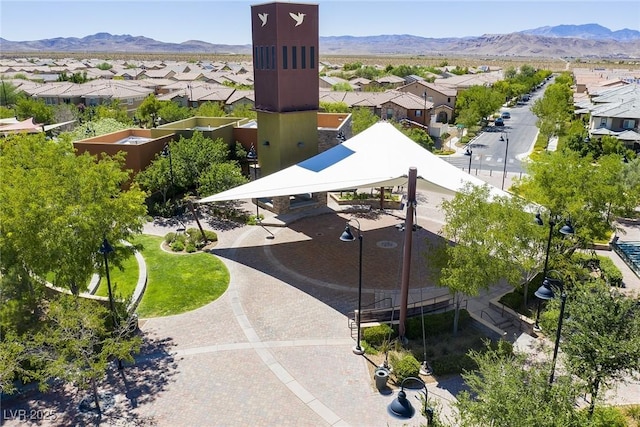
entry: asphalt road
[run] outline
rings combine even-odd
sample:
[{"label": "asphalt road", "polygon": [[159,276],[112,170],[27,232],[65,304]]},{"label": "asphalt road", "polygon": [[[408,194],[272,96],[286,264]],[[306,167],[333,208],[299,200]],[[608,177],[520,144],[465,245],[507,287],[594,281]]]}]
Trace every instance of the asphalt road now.
[{"label": "asphalt road", "polygon": [[468,147],[472,152],[471,160],[468,156],[442,156],[441,158],[462,169],[481,170],[490,170],[502,172],[505,168],[505,158],[506,160],[506,171],[513,173],[518,173],[526,171],[520,159],[531,150],[535,142],[538,132],[536,125],[537,117],[531,112],[530,108],[534,101],[543,96],[544,88],[533,93],[530,100],[525,104],[512,107],[502,107],[501,112],[508,111],[512,117],[504,120],[506,126],[500,127],[489,126],[472,141]]}]

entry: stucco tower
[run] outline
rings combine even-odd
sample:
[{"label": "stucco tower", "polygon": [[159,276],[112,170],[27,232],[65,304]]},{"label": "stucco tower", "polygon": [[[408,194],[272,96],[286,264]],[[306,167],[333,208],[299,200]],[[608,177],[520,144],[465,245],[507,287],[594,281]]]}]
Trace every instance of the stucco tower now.
[{"label": "stucco tower", "polygon": [[280,170],[318,154],[318,131],[317,116],[319,103],[318,74],[318,45],[319,41],[318,4],[274,3],[251,6],[255,100],[258,122],[257,140],[260,168],[263,176]]}]

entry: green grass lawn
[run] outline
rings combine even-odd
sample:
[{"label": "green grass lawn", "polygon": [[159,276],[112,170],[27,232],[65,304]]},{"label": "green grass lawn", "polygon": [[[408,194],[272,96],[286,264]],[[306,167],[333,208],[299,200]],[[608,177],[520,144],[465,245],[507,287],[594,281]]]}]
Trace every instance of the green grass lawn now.
[{"label": "green grass lawn", "polygon": [[[135,289],[137,283],[139,272],[138,264],[136,259],[133,255],[122,262],[123,271],[115,266],[110,261],[109,266],[110,279],[114,296],[119,299],[126,299],[132,295]],[[104,274],[104,265],[99,272],[101,276],[99,286],[94,295],[108,297],[108,288],[106,278]]]},{"label": "green grass lawn", "polygon": [[146,291],[137,310],[140,318],[172,315],[192,310],[202,306],[216,299],[227,289],[229,282],[229,272],[221,261],[211,254],[205,253],[183,254],[175,254],[164,252],[160,247],[163,238],[157,236],[141,235],[136,237],[134,243],[143,245],[142,255],[145,259],[147,266],[148,279]]}]

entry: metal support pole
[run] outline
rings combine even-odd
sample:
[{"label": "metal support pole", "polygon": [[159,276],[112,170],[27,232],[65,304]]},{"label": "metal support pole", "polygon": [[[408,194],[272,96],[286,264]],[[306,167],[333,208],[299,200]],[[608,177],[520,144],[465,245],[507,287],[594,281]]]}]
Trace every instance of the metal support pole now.
[{"label": "metal support pole", "polygon": [[401,340],[405,340],[408,299],[409,281],[411,265],[411,255],[414,214],[416,203],[416,192],[417,170],[415,167],[410,167],[408,176],[407,199],[407,209],[405,221],[405,235],[403,253],[401,292],[401,299],[399,319],[399,335]]},{"label": "metal support pole", "polygon": [[[113,324],[115,330],[119,327],[119,321],[115,306],[114,298],[113,296],[110,278],[109,268],[108,261],[108,254],[114,251],[113,247],[109,243],[105,236],[101,246],[99,252],[103,254],[105,266],[105,272],[107,281],[108,293],[110,308],[112,314],[113,320]],[[121,370],[123,369],[122,361],[118,358],[117,360],[118,364],[118,369]]]},{"label": "metal support pole", "polygon": [[365,353],[361,346],[361,314],[362,292],[362,270],[363,248],[363,237],[360,229],[358,229],[359,251],[359,265],[358,288],[358,301],[357,324],[357,343],[353,353],[360,354]]},{"label": "metal support pole", "polygon": [[501,189],[504,190],[504,187],[506,175],[507,162],[508,150],[509,139],[507,134],[506,141],[506,146],[504,163],[503,174],[502,185]]},{"label": "metal support pole", "polygon": [[[546,248],[545,261],[543,269],[543,281],[545,280],[547,275],[548,269],[548,263],[550,251],[550,248],[553,232],[554,227],[556,223],[552,216],[550,216],[549,223],[549,231],[547,244]],[[540,331],[539,321],[541,308],[541,303],[539,299],[538,301],[537,312],[534,327],[534,331]]]},{"label": "metal support pole", "polygon": [[553,382],[555,374],[555,368],[561,334],[563,319],[567,296],[563,288],[561,291],[561,306],[557,329],[556,333],[556,337],[553,356],[552,363],[551,372],[549,381],[550,386]]}]

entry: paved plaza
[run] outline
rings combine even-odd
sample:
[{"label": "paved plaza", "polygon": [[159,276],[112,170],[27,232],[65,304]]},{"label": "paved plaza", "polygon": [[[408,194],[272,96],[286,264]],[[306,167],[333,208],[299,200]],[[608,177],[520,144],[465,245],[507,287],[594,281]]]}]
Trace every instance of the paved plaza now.
[{"label": "paved plaza", "polygon": [[[358,263],[358,242],[346,243],[338,240],[347,221],[356,218],[363,232],[363,305],[397,292],[399,287],[404,234],[395,227],[404,220],[393,212],[344,212],[322,207],[311,216],[277,217],[265,212],[264,226],[242,226],[220,229],[217,224],[204,224],[218,232],[219,240],[212,253],[224,262],[230,273],[230,287],[219,299],[194,311],[174,316],[141,320],[139,325],[147,343],[135,363],[120,372],[113,366],[101,390],[113,392],[101,422],[105,425],[207,426],[409,426],[424,424],[426,419],[417,414],[410,420],[396,420],[387,413],[387,406],[397,395],[397,389],[385,395],[378,391],[370,374],[368,358],[352,354],[354,344],[345,315],[357,305]],[[412,296],[417,299],[446,294],[446,290],[432,286],[421,255],[427,242],[437,239],[443,219],[438,207],[443,197],[419,192],[417,211],[419,228],[413,240],[411,280]],[[3,408],[4,425],[10,426],[30,424],[5,411],[22,409],[48,411],[49,419],[32,420],[31,425],[92,425],[96,421],[78,411],[79,396],[74,388],[68,388],[66,393],[32,394],[26,399],[8,401]],[[435,401],[439,412],[451,415],[451,403],[463,385],[458,375],[427,383],[429,397]],[[640,403],[640,385],[635,383],[610,393],[610,400],[617,403]],[[488,300],[508,289],[498,286],[474,300],[473,309],[485,307]],[[144,233],[162,235],[172,230],[171,225],[148,223]],[[623,268],[627,290],[640,290],[640,280]],[[419,402],[410,391],[411,402],[418,408]],[[255,205],[247,204],[249,213],[255,212]],[[632,226],[629,231],[640,234],[638,227]]]}]

